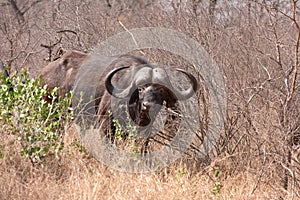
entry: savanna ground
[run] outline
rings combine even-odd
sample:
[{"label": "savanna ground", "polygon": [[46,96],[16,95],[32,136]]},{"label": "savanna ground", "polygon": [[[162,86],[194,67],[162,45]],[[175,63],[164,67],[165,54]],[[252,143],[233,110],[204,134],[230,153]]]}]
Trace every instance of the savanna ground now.
[{"label": "savanna ground", "polygon": [[[227,111],[221,138],[214,151],[204,160],[198,160],[195,156],[182,159],[162,170],[148,174],[130,174],[114,171],[95,160],[81,145],[74,127],[70,124],[60,133],[65,146],[56,156],[48,155],[37,164],[21,155],[22,145],[17,133],[11,133],[2,126],[1,131],[0,199],[7,199],[300,199],[299,173],[300,167],[300,112],[299,89],[300,2],[295,0],[287,1],[276,0],[272,1],[224,1],[220,0],[202,1],[191,0],[181,1],[132,1],[114,0],[99,1],[87,0],[79,1],[59,0],[55,1],[37,0],[1,0],[0,5],[0,57],[9,69],[11,76],[25,68],[31,77],[38,76],[43,66],[56,58],[61,49],[74,49],[89,52],[100,42],[117,33],[139,27],[166,27],[182,32],[199,42],[206,50],[221,69],[226,86],[227,98]],[[145,50],[144,56],[152,61],[167,64],[178,63],[177,59],[166,53]],[[210,102],[205,96],[198,95],[199,102]],[[202,103],[203,116],[209,115]],[[209,121],[207,116],[207,122],[201,121],[204,128]]]}]

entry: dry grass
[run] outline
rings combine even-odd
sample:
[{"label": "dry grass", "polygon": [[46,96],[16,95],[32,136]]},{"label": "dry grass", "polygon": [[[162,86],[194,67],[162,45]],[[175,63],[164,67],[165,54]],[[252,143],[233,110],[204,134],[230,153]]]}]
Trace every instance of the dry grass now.
[{"label": "dry grass", "polygon": [[[80,151],[80,147],[73,130],[70,130],[69,135],[65,138],[66,146],[60,158],[50,157],[46,158],[45,162],[38,166],[34,166],[19,155],[17,144],[9,144],[7,137],[7,149],[3,149],[4,156],[0,161],[1,162],[0,169],[1,173],[0,182],[0,198],[3,199],[240,199],[275,199],[280,196],[267,182],[259,185],[252,195],[250,191],[254,190],[258,179],[249,171],[230,176],[225,174],[229,165],[221,165],[221,163],[228,163],[228,158],[219,159],[209,166],[199,170],[199,172],[193,175],[188,172],[183,164],[178,164],[154,173],[148,174],[130,174],[114,171],[104,166],[86,153]],[[222,185],[219,194],[213,194],[213,189],[218,182]],[[218,167],[221,175],[217,178],[213,175]]]},{"label": "dry grass", "polygon": [[[134,28],[149,27],[163,27],[173,29],[186,34],[200,43],[210,55],[224,73],[227,95],[227,113],[224,131],[221,135],[220,141],[209,161],[191,169],[190,163],[183,160],[165,169],[149,174],[129,174],[116,172],[104,166],[86,153],[80,151],[79,142],[71,129],[65,138],[66,146],[59,158],[48,157],[43,165],[33,166],[19,155],[20,145],[15,137],[7,134],[1,130],[0,149],[3,154],[0,159],[0,199],[240,199],[296,199],[300,199],[300,145],[299,140],[300,128],[299,46],[300,42],[299,27],[299,1],[241,1],[237,4],[232,1],[217,1],[215,19],[212,23],[204,1],[173,1],[182,3],[172,4],[174,11],[161,8],[159,2],[146,6],[144,0],[95,1],[85,0],[44,1],[38,4],[32,4],[33,0],[10,0],[24,10],[29,9],[25,14],[24,23],[20,24],[18,16],[21,12],[14,11],[9,3],[0,6],[0,43],[0,57],[10,68],[11,73],[25,67],[34,77],[40,74],[41,66],[45,66],[59,49],[76,49],[89,52],[100,42],[104,41],[112,35]],[[152,62],[168,65],[175,63],[185,65],[181,60],[151,49],[143,50],[144,56]],[[207,105],[211,102],[205,96],[209,92],[203,85],[204,96],[197,96],[203,102],[199,108],[203,114],[200,128],[204,130],[209,122],[210,109]],[[52,50],[42,47],[49,44],[54,44],[59,38],[63,38]],[[222,186],[217,196],[212,191],[219,181]],[[289,178],[287,190],[283,189],[284,178]],[[214,174],[218,168],[220,175],[217,179]],[[106,2],[115,2],[111,7]],[[295,11],[294,17],[288,15]],[[287,159],[291,152],[291,160]]]}]

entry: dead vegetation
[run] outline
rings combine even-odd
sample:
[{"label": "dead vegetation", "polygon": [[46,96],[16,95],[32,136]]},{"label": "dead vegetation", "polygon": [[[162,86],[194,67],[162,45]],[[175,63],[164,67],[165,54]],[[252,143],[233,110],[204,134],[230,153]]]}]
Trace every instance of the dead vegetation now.
[{"label": "dead vegetation", "polygon": [[[3,136],[1,140],[0,179],[0,199],[184,199],[300,199],[300,193],[300,116],[299,60],[300,30],[300,4],[297,0],[285,1],[278,0],[270,1],[204,1],[189,0],[185,1],[125,1],[121,0],[111,1],[78,1],[8,0],[0,3],[0,58],[9,68],[13,74],[23,68],[27,69],[35,77],[49,61],[55,60],[62,49],[73,49],[89,52],[100,42],[112,35],[133,28],[155,26],[170,28],[184,33],[196,40],[206,49],[223,72],[226,85],[228,108],[224,125],[225,129],[216,148],[205,161],[195,162],[186,157],[163,170],[150,174],[128,174],[112,171],[88,155],[80,143],[72,127],[67,133],[65,149],[59,158],[49,157],[40,165],[34,167],[20,156],[17,141],[12,135],[5,135],[5,130],[0,130]],[[146,50],[139,52],[152,62],[168,64],[179,63],[177,59],[159,51]],[[205,106],[201,109],[209,122],[209,112]],[[200,102],[210,102],[205,96],[199,96]],[[205,131],[206,122],[200,125]]]}]

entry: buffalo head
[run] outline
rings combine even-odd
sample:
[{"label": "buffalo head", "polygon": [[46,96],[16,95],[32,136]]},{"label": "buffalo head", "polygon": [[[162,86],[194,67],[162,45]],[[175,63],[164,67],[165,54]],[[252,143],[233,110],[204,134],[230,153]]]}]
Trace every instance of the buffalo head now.
[{"label": "buffalo head", "polygon": [[[122,89],[115,87],[112,83],[112,79],[117,72],[121,73],[126,69],[130,68],[129,66],[125,66],[114,69],[110,71],[106,77],[105,84],[107,92],[118,99],[129,98],[129,106],[128,110],[131,117],[136,124],[140,126],[145,126],[149,125],[160,110],[164,104],[167,108],[175,109],[178,100],[185,100],[189,98],[194,94],[197,89],[198,84],[196,78],[191,74],[181,69],[175,69],[179,72],[184,74],[189,79],[191,86],[186,90],[182,91],[172,86],[168,75],[165,69],[160,67],[155,67],[149,64],[143,65],[136,69],[131,77],[134,77],[129,82],[128,87]],[[128,80],[119,80],[122,84],[128,82]],[[127,78],[129,76],[124,76]]]},{"label": "buffalo head", "polygon": [[76,77],[76,76],[81,65],[87,56],[87,54],[77,51],[68,51],[59,59],[55,61],[50,63],[45,67],[43,68],[41,73],[44,81],[44,84],[47,84],[49,89],[51,90],[55,88],[55,87],[59,87],[58,95],[63,96],[70,91],[72,91]]}]

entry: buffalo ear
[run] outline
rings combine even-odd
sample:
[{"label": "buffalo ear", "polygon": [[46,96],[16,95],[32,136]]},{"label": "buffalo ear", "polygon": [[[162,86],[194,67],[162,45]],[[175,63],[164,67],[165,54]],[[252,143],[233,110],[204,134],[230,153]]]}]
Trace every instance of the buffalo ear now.
[{"label": "buffalo ear", "polygon": [[176,106],[176,104],[178,100],[173,92],[170,91],[166,94],[168,94],[165,99],[166,103],[166,107],[169,108],[175,108]]},{"label": "buffalo ear", "polygon": [[131,96],[129,100],[129,105],[130,105],[134,103],[138,103],[139,97],[138,89],[136,89]]},{"label": "buffalo ear", "polygon": [[128,107],[129,105],[128,109],[130,117],[134,122],[137,117],[137,115],[136,111],[138,110],[139,96],[138,89],[136,89],[131,96],[129,100],[129,104]]}]

